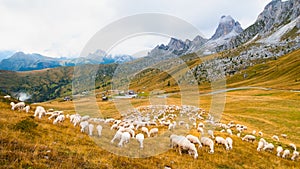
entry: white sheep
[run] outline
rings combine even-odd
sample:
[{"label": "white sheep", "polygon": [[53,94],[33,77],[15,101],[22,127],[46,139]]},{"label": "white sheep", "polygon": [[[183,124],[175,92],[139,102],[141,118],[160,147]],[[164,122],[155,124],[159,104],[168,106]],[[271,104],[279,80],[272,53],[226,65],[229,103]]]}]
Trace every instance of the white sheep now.
[{"label": "white sheep", "polygon": [[258,144],[257,151],[259,151],[263,149],[265,145],[266,144],[262,141],[259,141]]},{"label": "white sheep", "polygon": [[125,132],[121,134],[121,138],[119,144],[118,145],[119,147],[123,147],[124,142],[125,143],[128,143],[130,139],[130,137],[131,137],[129,132]]},{"label": "white sheep", "polygon": [[158,132],[158,128],[153,128],[151,129],[150,130],[148,136],[149,138],[152,134],[153,135],[157,136]]},{"label": "white sheep", "polygon": [[93,134],[94,125],[93,124],[89,124],[88,126],[89,130],[89,135],[92,136]]},{"label": "white sheep", "polygon": [[241,133],[237,133],[237,137],[239,137],[240,139]]},{"label": "white sheep", "polygon": [[262,137],[263,136],[263,132],[261,130],[260,132],[259,130],[258,135]]},{"label": "white sheep", "polygon": [[123,132],[118,130],[111,141],[111,143],[115,143],[113,142],[117,139],[121,139],[122,133]]},{"label": "white sheep", "polygon": [[139,142],[141,150],[142,148],[143,150],[143,148],[144,134],[140,133],[135,136],[135,137],[138,142]]},{"label": "white sheep", "polygon": [[242,139],[243,141],[254,142],[256,138],[255,136],[251,135],[245,135]]},{"label": "white sheep", "polygon": [[199,137],[194,136],[189,134],[189,135],[186,136],[186,137],[191,143],[198,144],[198,148],[201,148],[202,146],[202,145],[199,139],[197,138]]},{"label": "white sheep", "polygon": [[25,103],[24,102],[20,102],[16,104],[13,102],[12,102],[9,104],[13,107],[10,109],[15,110],[17,107],[18,110],[22,110],[25,106]]},{"label": "white sheep", "polygon": [[198,129],[200,127],[204,128],[205,126],[201,121],[198,125]]},{"label": "white sheep", "polygon": [[84,132],[86,127],[87,127],[89,123],[86,121],[82,121],[81,123],[80,121],[81,132]]},{"label": "white sheep", "polygon": [[198,127],[197,130],[197,131],[201,133],[202,136],[204,133],[204,129],[202,127]]},{"label": "white sheep", "polygon": [[86,121],[90,119],[90,116],[88,115],[86,115],[82,117],[81,120],[82,121]]},{"label": "white sheep", "polygon": [[147,127],[143,127],[142,126],[141,131],[147,134],[148,135],[149,135],[149,131]]},{"label": "white sheep", "polygon": [[62,114],[58,116],[57,117],[53,122],[53,124],[57,124],[59,121],[60,123],[63,122],[65,120],[65,116]]},{"label": "white sheep", "polygon": [[254,136],[256,134],[256,130],[253,130],[252,133]]},{"label": "white sheep", "polygon": [[210,153],[214,153],[214,144],[213,140],[209,139],[211,138],[205,137],[201,137],[200,141],[202,144],[202,145],[211,147],[210,148],[209,154]]},{"label": "white sheep", "polygon": [[29,113],[30,107],[28,104],[27,106],[25,106],[23,110],[25,110],[26,113]]},{"label": "white sheep", "polygon": [[195,145],[186,139],[184,139],[180,141],[178,145],[179,147],[179,152],[181,156],[181,150],[188,150],[189,155],[194,155],[194,159],[196,159],[198,157],[198,153],[196,148]]},{"label": "white sheep", "polygon": [[208,130],[207,132],[209,136],[213,139],[214,139],[214,134],[213,130]]},{"label": "white sheep", "polygon": [[81,122],[81,116],[78,114],[74,114],[70,116],[70,122],[74,124],[74,127]]},{"label": "white sheep", "polygon": [[226,132],[230,135],[232,135],[232,130],[231,129],[227,129]]},{"label": "white sheep", "polygon": [[296,160],[297,157],[299,157],[299,152],[295,150],[294,149],[293,154],[291,158],[291,160],[294,160],[292,161]]},{"label": "white sheep", "polygon": [[277,152],[277,156],[280,157],[282,155],[279,155],[283,152],[283,148],[280,146],[278,146],[276,150]]},{"label": "white sheep", "polygon": [[272,138],[273,140],[278,141],[279,141],[279,137],[277,135],[273,135]]},{"label": "white sheep", "polygon": [[287,138],[287,134],[282,134],[280,135],[284,138]]},{"label": "white sheep", "polygon": [[46,112],[44,108],[45,107],[40,106],[37,106],[35,111],[34,116],[37,116],[38,115],[39,119],[43,118],[41,117],[46,114]]},{"label": "white sheep", "polygon": [[96,129],[98,133],[98,136],[101,137],[102,133],[102,128],[104,128],[100,125],[97,125]]},{"label": "white sheep", "polygon": [[6,95],[5,97],[4,95],[4,99],[10,99],[12,97],[10,95]]},{"label": "white sheep", "polygon": [[291,143],[288,145],[292,148],[293,148],[294,151],[298,150],[297,149],[295,144]]},{"label": "white sheep", "polygon": [[265,145],[263,149],[264,151],[268,150],[271,151],[275,148],[273,144],[271,143],[269,143]]},{"label": "white sheep", "polygon": [[229,137],[227,137],[226,140],[228,146],[231,151],[233,147],[233,140]]},{"label": "white sheep", "polygon": [[225,146],[226,150],[230,150],[229,149],[228,145],[226,141],[223,137],[217,136],[215,138],[215,142],[218,144],[223,144]]},{"label": "white sheep", "polygon": [[113,124],[110,129],[110,130],[117,129],[118,128],[118,124]]},{"label": "white sheep", "polygon": [[290,155],[290,150],[287,149],[283,151],[282,159],[283,158],[288,158],[286,157]]}]

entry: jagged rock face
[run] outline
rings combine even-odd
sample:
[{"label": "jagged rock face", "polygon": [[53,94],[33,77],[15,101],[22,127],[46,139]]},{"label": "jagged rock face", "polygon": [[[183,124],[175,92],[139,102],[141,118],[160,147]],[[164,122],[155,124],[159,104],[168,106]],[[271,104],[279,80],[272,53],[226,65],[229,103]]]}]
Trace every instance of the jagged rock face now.
[{"label": "jagged rock face", "polygon": [[[266,35],[281,26],[286,24],[300,16],[300,1],[298,0],[291,0],[282,2],[281,0],[273,0],[265,7],[263,11],[258,17],[255,23],[249,27],[243,32],[238,36],[232,39],[227,45],[228,46],[223,46],[223,49],[229,49],[240,45],[248,41],[258,34],[262,36]],[[299,25],[298,23],[297,26]]]},{"label": "jagged rock face", "polygon": [[211,39],[214,40],[226,35],[234,31],[238,34],[242,32],[244,30],[241,27],[240,23],[235,21],[231,16],[222,16],[220,20],[219,24],[214,35],[213,35]]}]

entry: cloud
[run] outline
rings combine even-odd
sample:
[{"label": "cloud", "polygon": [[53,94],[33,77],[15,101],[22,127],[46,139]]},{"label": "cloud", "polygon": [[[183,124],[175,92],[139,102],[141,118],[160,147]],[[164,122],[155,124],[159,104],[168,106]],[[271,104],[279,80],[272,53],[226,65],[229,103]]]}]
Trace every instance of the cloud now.
[{"label": "cloud", "polygon": [[[80,52],[91,37],[99,30],[109,24],[123,17],[136,14],[153,12],[171,15],[178,17],[192,24],[200,30],[206,37],[210,37],[216,29],[219,19],[221,15],[230,15],[241,23],[242,27],[245,28],[254,22],[259,14],[270,0],[253,0],[249,1],[231,0],[224,1],[220,0],[201,1],[193,0],[187,0],[183,1],[177,0],[170,1],[164,0],[142,1],[130,0],[116,1],[118,0],[92,0],[88,1],[80,0],[7,0],[2,0],[0,3],[0,50],[4,50],[23,51],[29,53],[40,53],[45,55],[57,57],[62,56],[78,56]],[[153,41],[153,46],[156,46],[157,41]]]}]

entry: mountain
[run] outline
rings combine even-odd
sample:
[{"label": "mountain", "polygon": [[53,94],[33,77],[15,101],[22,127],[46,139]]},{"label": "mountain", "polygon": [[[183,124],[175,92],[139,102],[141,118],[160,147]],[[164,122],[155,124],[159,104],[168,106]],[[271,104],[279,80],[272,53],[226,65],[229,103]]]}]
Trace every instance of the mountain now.
[{"label": "mountain", "polygon": [[[299,18],[300,12],[300,1],[298,0],[280,1],[282,0],[272,0],[264,9],[262,13],[260,13],[255,23],[250,26],[244,31],[240,34],[231,40],[227,45],[222,48],[225,49],[230,49],[238,46],[247,42],[257,40],[261,38],[267,38],[268,36],[272,36],[272,34],[277,33],[277,36],[280,35],[280,37],[276,37],[282,42],[282,38],[284,34],[289,34],[295,37],[299,35],[300,22]],[[282,28],[289,23],[293,23],[287,28],[286,26],[283,30]],[[279,34],[276,32],[282,29]],[[269,43],[271,41],[261,41]],[[278,40],[274,42],[278,44]],[[283,38],[283,39],[287,39],[288,37]]]},{"label": "mountain", "polygon": [[121,63],[128,62],[133,60],[135,59],[131,56],[127,55],[118,55],[114,56],[110,55],[106,55],[105,52],[101,51],[102,50],[98,50],[94,53],[90,54],[86,57],[80,57],[71,59],[65,58],[54,58],[45,56],[38,54],[26,54],[22,52],[18,52],[14,54],[10,57],[6,59],[3,59],[0,63],[0,70],[21,71],[39,70],[47,68],[54,68],[64,66],[71,66],[87,64],[102,64]]},{"label": "mountain", "polygon": [[[221,18],[218,26],[215,33],[214,34],[211,38],[211,40],[215,40],[220,38],[224,36],[229,37],[235,36],[243,32],[243,30],[239,22],[234,20],[230,15],[226,16],[222,16]],[[229,35],[231,36],[228,36]]]},{"label": "mountain", "polygon": [[0,61],[4,60],[2,59],[6,59],[15,53],[13,51],[5,50],[4,51],[0,51]]}]

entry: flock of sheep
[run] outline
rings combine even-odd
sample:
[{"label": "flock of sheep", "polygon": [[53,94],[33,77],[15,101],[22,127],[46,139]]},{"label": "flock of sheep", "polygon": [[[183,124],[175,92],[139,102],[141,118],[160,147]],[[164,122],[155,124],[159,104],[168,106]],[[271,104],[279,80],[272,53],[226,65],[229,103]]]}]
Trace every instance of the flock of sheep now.
[{"label": "flock of sheep", "polygon": [[[47,115],[49,120],[54,119],[53,124],[63,123],[68,118],[74,127],[79,126],[81,132],[86,132],[91,136],[101,137],[102,134],[103,124],[110,126],[110,130],[116,132],[111,140],[111,145],[118,141],[118,146],[121,147],[129,143],[131,138],[135,139],[139,144],[139,148],[143,149],[144,145],[143,142],[146,137],[155,137],[164,132],[168,131],[172,133],[169,138],[170,140],[170,147],[176,150],[181,155],[183,151],[194,157],[196,159],[198,156],[198,150],[208,146],[208,153],[214,153],[214,148],[215,144],[224,146],[224,149],[229,151],[233,149],[233,139],[230,137],[239,137],[242,141],[253,142],[260,138],[258,142],[257,151],[268,151],[273,152],[275,148],[274,144],[268,142],[263,138],[263,134],[261,131],[257,133],[254,129],[251,133],[247,133],[248,129],[246,125],[236,124],[232,121],[227,124],[215,122],[213,116],[200,108],[192,106],[158,105],[152,105],[148,106],[141,106],[133,110],[122,113],[121,119],[107,118],[108,119],[98,118],[92,118],[87,115],[83,116],[78,114],[64,115],[63,111],[55,111],[50,108],[47,112],[43,106],[37,106],[34,112],[34,116],[40,118]],[[276,150],[276,155],[283,158],[289,158],[294,161],[300,156],[294,143],[290,143],[287,147],[291,147],[292,152],[287,148],[284,150],[282,146],[278,146]],[[12,110],[23,110],[28,113],[30,109],[29,105],[26,106],[24,102],[15,103],[11,102]],[[228,137],[224,138],[220,136],[214,136],[214,129],[219,130],[223,133],[227,133]],[[279,137],[275,135],[271,138],[279,144]],[[197,131],[197,136],[188,133],[192,130]],[[283,139],[288,135],[282,134]],[[95,136],[93,132],[97,133]]]}]

